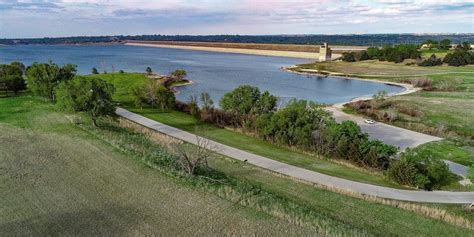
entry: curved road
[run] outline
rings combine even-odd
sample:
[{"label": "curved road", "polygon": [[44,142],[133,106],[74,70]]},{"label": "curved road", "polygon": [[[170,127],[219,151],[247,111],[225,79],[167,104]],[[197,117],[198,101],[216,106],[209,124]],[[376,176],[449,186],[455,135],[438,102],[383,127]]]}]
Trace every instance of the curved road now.
[{"label": "curved road", "polygon": [[[269,170],[312,183],[319,184],[343,190],[352,191],[363,194],[383,198],[407,201],[437,203],[442,203],[465,204],[474,203],[474,192],[459,192],[437,191],[427,192],[429,191],[421,191],[403,190],[379,186],[357,182],[331,176],[308,170],[277,161],[247,152],[203,138],[200,138],[208,141],[210,145],[217,148],[217,153],[242,161],[246,161],[251,164]],[[121,108],[117,108],[116,114],[129,120],[159,132],[184,141],[192,144],[197,145],[198,137],[193,134],[155,121],[144,117]]]}]

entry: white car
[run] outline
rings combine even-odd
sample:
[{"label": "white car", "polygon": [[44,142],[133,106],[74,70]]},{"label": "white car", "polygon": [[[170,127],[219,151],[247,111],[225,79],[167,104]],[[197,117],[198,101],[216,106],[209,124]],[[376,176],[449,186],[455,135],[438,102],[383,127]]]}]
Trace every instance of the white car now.
[{"label": "white car", "polygon": [[366,119],[365,122],[367,124],[375,124],[375,121],[370,119]]}]

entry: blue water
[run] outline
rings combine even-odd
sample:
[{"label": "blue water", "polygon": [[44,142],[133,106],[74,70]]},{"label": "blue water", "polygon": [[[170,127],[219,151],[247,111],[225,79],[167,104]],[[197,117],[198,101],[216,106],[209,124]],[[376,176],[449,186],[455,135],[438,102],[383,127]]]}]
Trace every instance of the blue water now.
[{"label": "blue water", "polygon": [[185,69],[188,73],[188,78],[195,82],[191,85],[179,88],[178,99],[185,101],[192,95],[198,95],[206,90],[216,102],[227,92],[242,84],[253,85],[280,97],[283,102],[291,98],[311,100],[316,102],[329,104],[347,101],[359,96],[370,96],[379,91],[385,90],[389,93],[394,93],[402,91],[400,87],[371,82],[336,78],[320,78],[315,76],[299,75],[282,71],[280,68],[296,64],[309,62],[309,60],[278,57],[272,57],[199,51],[119,45],[69,46],[46,45],[46,46],[28,45],[18,46],[0,46],[0,63],[8,63],[12,61],[20,61],[28,65],[34,62],[46,62],[50,59],[59,64],[72,63],[78,65],[78,74],[90,74],[91,68],[95,67],[101,72],[105,70],[109,72],[123,70],[129,72],[144,72],[149,65],[156,73],[167,74],[176,69]]}]

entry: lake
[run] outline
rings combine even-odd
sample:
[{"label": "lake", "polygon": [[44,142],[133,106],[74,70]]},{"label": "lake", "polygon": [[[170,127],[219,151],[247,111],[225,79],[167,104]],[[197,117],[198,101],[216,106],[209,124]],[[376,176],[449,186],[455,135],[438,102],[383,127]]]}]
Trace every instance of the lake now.
[{"label": "lake", "polygon": [[331,77],[323,78],[315,76],[300,75],[283,71],[281,68],[297,64],[308,63],[308,60],[290,58],[221,53],[189,50],[118,45],[91,45],[77,46],[55,45],[20,45],[16,46],[0,46],[0,63],[9,63],[13,61],[20,61],[27,65],[36,62],[46,62],[50,60],[58,64],[72,63],[78,65],[78,74],[89,74],[94,66],[101,72],[105,70],[109,72],[123,70],[129,72],[144,72],[149,65],[155,73],[168,74],[177,69],[185,69],[188,73],[187,77],[195,83],[179,88],[178,99],[185,101],[192,95],[198,95],[206,90],[216,102],[227,92],[240,85],[246,84],[259,87],[262,91],[266,90],[286,101],[292,98],[302,99],[329,104],[348,101],[356,97],[369,96],[383,90],[389,93],[395,93],[403,91],[401,87],[365,81],[343,79]]}]

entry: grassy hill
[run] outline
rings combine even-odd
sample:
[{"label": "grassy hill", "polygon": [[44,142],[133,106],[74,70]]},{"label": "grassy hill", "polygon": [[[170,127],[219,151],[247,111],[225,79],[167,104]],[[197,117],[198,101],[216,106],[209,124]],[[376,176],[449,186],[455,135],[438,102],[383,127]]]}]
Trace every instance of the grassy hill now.
[{"label": "grassy hill", "polygon": [[[40,99],[28,96],[0,99],[0,197],[0,235],[148,235],[152,234],[173,235],[207,235],[211,234],[260,235],[337,235],[343,233],[347,235],[409,235],[439,236],[456,234],[460,236],[469,234],[469,230],[428,217],[422,214],[335,193],[301,183],[219,156],[212,157],[210,161],[212,168],[226,176],[229,183],[223,184],[182,176],[162,163],[171,157],[164,147],[142,135],[123,128],[115,120],[102,120],[100,128],[94,128],[80,115],[65,114]],[[425,209],[433,208],[438,213],[464,223],[473,222],[471,213],[462,207],[453,205],[425,205]]]}]

